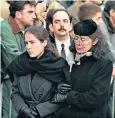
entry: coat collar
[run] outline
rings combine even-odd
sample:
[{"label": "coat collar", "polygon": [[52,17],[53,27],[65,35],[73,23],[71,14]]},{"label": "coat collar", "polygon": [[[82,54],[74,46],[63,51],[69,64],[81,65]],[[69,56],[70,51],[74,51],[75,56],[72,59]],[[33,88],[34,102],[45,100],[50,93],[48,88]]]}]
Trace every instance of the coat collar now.
[{"label": "coat collar", "polygon": [[14,34],[20,32],[21,30],[16,22],[13,17],[10,16],[8,20],[9,20],[10,25]]}]

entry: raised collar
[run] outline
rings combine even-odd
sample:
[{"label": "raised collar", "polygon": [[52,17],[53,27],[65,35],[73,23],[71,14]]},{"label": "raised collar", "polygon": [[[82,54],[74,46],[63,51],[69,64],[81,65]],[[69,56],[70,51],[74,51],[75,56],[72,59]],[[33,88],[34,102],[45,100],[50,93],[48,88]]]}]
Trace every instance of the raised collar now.
[{"label": "raised collar", "polygon": [[10,15],[9,18],[10,19],[8,19],[13,32],[14,33],[16,33],[21,32],[21,31],[18,25],[14,19],[14,17],[13,19]]}]

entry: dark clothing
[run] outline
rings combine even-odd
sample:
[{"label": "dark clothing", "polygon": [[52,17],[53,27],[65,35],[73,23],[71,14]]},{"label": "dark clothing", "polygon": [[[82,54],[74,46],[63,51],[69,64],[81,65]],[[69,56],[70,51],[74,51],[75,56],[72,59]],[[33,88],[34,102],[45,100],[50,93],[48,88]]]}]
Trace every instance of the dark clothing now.
[{"label": "dark clothing", "polygon": [[110,83],[112,71],[112,62],[102,57],[101,59],[96,59],[92,56],[90,57],[86,57],[86,56],[81,58],[81,63],[80,65],[74,64],[72,68],[71,75],[71,83],[72,89],[69,93],[67,97],[67,105],[66,107],[61,109],[60,112],[60,118],[106,118],[107,108],[108,96]]},{"label": "dark clothing", "polygon": [[52,96],[54,91],[53,92],[53,88],[55,84],[54,84],[51,82],[45,79],[45,78],[38,74],[35,74],[33,78],[32,75],[28,74],[30,75],[24,76],[23,76],[15,78],[15,79],[12,86],[13,91],[11,97],[12,101],[14,105],[15,110],[19,113],[19,110],[24,107],[28,106],[30,108],[36,107],[38,112],[42,118],[43,117],[49,115],[55,112],[59,107],[59,105],[57,104],[52,104],[48,102]]},{"label": "dark clothing", "polygon": [[8,67],[8,69],[16,75],[19,76],[23,76],[31,73],[35,73],[35,72],[39,74],[48,80],[53,82],[58,83],[62,82],[64,80],[65,82],[65,79],[64,68],[68,68],[69,71],[69,67],[67,63],[63,58],[59,57],[57,57],[50,51],[45,50],[44,54],[38,59],[34,58],[30,58],[28,54],[27,53],[27,52],[24,53],[17,57],[12,61]]},{"label": "dark clothing", "polygon": [[26,52],[15,58],[8,67],[8,69],[11,69],[11,73],[12,72],[16,75],[18,75],[18,77],[16,77],[13,83],[13,88],[12,99],[15,108],[18,113],[20,109],[26,106],[30,107],[28,108],[36,107],[36,108],[40,115],[42,117],[47,116],[44,118],[50,118],[54,112],[61,106],[59,105],[48,102],[54,95],[55,91],[55,87],[56,89],[58,83],[62,83],[62,82],[66,83],[66,76],[69,80],[69,67],[67,63],[64,59],[60,57],[56,57],[51,51],[45,51],[43,55],[38,59],[34,58],[30,58],[28,54]]}]

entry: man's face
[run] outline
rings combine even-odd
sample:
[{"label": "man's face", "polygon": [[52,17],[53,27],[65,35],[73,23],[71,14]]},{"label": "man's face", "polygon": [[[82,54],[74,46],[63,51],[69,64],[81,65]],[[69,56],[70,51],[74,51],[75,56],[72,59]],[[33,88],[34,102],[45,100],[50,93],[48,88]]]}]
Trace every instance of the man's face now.
[{"label": "man's face", "polygon": [[98,25],[101,25],[103,23],[102,14],[103,13],[99,12],[95,14],[93,18],[92,16],[92,20]]},{"label": "man's face", "polygon": [[69,35],[69,31],[71,30],[71,25],[70,20],[68,14],[64,11],[60,11],[56,12],[53,16],[53,20],[51,25],[50,23],[50,29],[54,34],[55,35],[59,37],[61,37]]},{"label": "man's face", "polygon": [[35,13],[35,9],[34,5],[27,4],[23,7],[25,8],[21,11],[20,12],[20,19],[19,17],[21,24],[23,24],[24,26],[29,25],[33,25],[33,23],[36,17]]},{"label": "man's face", "polygon": [[115,10],[111,9],[110,12],[110,19],[113,27],[115,28]]}]

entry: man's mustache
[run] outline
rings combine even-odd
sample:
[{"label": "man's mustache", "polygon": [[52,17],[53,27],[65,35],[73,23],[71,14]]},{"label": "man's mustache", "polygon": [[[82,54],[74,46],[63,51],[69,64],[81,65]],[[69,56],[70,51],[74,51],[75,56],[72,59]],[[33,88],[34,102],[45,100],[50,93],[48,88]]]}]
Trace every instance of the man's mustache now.
[{"label": "man's mustache", "polygon": [[60,28],[58,31],[64,30],[65,31],[67,30],[63,28]]}]

